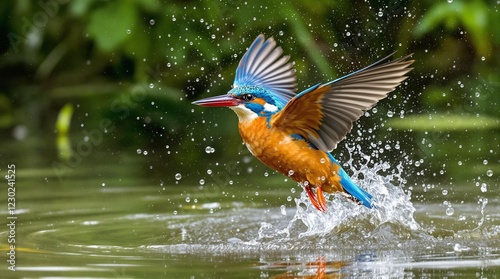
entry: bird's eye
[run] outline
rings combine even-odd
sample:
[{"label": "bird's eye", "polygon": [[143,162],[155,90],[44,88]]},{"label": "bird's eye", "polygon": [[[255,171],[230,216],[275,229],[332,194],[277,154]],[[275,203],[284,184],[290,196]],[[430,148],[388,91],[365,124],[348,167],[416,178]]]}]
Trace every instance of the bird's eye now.
[{"label": "bird's eye", "polygon": [[250,101],[254,99],[254,96],[251,94],[245,94],[241,96],[242,100],[246,101]]}]

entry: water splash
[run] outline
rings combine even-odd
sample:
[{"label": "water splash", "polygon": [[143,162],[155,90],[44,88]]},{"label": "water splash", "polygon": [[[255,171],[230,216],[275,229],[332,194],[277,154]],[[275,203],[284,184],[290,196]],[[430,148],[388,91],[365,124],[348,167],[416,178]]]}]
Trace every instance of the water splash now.
[{"label": "water splash", "polygon": [[[386,175],[378,173],[387,171],[391,166],[387,163],[382,163],[370,165],[371,157],[358,150],[356,151],[364,160],[352,176],[353,181],[374,196],[376,208],[370,209],[355,203],[340,194],[325,195],[328,206],[328,211],[323,213],[315,209],[310,202],[306,193],[302,192],[300,197],[295,199],[296,209],[295,215],[284,228],[278,228],[268,223],[262,223],[259,232],[258,241],[271,240],[275,242],[297,239],[321,237],[332,237],[342,233],[344,238],[351,236],[355,238],[361,237],[382,240],[387,240],[388,235],[395,240],[408,237],[408,235],[421,233],[421,227],[413,217],[415,210],[409,195],[405,193],[400,185],[393,185],[394,181],[405,181],[403,177],[403,163],[396,165],[392,173]],[[353,161],[354,147],[348,147],[350,157],[346,164],[349,168],[353,168]]]}]

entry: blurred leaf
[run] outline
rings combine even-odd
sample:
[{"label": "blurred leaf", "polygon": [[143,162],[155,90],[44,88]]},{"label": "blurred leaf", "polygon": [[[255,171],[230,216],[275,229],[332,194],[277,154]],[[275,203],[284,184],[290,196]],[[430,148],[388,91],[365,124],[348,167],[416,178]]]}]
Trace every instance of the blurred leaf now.
[{"label": "blurred leaf", "polygon": [[490,47],[489,45],[488,30],[488,9],[484,3],[479,1],[469,3],[466,7],[466,12],[462,12],[460,15],[465,28],[469,33],[471,37],[477,51],[482,55],[488,55]]},{"label": "blurred leaf", "polygon": [[89,21],[88,30],[89,35],[94,38],[98,46],[101,50],[110,52],[116,49],[117,47],[128,39],[137,22],[138,12],[131,1],[112,1],[114,2],[109,2],[92,13]]},{"label": "blurred leaf", "polygon": [[416,36],[420,37],[429,33],[442,24],[449,30],[455,31],[459,26],[459,24],[466,30],[479,56],[489,56],[490,50],[490,40],[488,26],[488,19],[489,15],[488,8],[482,1],[475,1],[466,3],[459,1],[454,1],[453,3],[441,2],[431,7],[427,13],[425,13],[419,23],[414,30]]},{"label": "blurred leaf", "polygon": [[77,16],[82,16],[87,13],[91,6],[94,4],[95,0],[74,0],[70,2],[69,6],[70,12]]},{"label": "blurred leaf", "polygon": [[447,26],[451,28],[455,28],[453,23],[456,19],[457,15],[462,12],[463,7],[462,2],[456,1],[453,3],[441,2],[431,7],[423,16],[418,24],[415,29],[415,35],[418,37],[422,36],[428,33],[444,22],[447,22]]},{"label": "blurred leaf", "polygon": [[67,135],[68,133],[73,113],[73,105],[70,103],[66,103],[61,109],[57,117],[56,124],[56,129],[58,134],[61,135]]},{"label": "blurred leaf", "polygon": [[58,151],[58,157],[63,160],[68,160],[71,156],[73,152],[72,151],[69,138],[69,130],[74,109],[72,103],[66,103],[61,109],[57,117],[56,124],[56,129],[57,133],[56,144]]},{"label": "blurred leaf", "polygon": [[319,69],[324,75],[328,77],[332,77],[336,76],[336,73],[322,55],[321,51],[318,47],[313,37],[310,33],[309,29],[303,21],[299,13],[292,4],[292,2],[288,2],[284,8],[286,12],[293,20],[291,23],[293,26],[296,34],[296,38],[312,61],[317,65]]}]

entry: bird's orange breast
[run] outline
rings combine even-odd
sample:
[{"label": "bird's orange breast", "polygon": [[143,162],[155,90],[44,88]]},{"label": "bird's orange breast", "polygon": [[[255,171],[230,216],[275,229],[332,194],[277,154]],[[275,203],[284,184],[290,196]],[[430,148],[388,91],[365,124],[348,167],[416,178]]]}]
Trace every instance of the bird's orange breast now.
[{"label": "bird's orange breast", "polygon": [[340,184],[340,178],[337,174],[340,167],[335,163],[331,162],[326,153],[310,147],[308,143],[304,140],[296,140],[284,132],[269,126],[265,117],[258,117],[252,120],[239,123],[239,130],[244,142],[252,154],[265,164],[270,167],[302,184],[308,184],[312,186],[321,187],[324,192],[344,191]]}]

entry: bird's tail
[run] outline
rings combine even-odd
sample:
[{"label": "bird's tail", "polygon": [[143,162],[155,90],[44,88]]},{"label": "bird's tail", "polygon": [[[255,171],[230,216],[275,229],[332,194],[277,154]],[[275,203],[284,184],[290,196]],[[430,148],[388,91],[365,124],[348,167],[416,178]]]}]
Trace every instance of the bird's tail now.
[{"label": "bird's tail", "polygon": [[340,183],[345,191],[349,194],[356,200],[365,206],[369,208],[373,208],[374,207],[373,202],[373,196],[354,183],[351,179],[345,172],[342,168],[340,171],[341,180]]},{"label": "bird's tail", "polygon": [[375,207],[373,203],[373,196],[364,190],[353,182],[348,174],[344,171],[340,165],[333,156],[329,154],[330,158],[335,165],[336,163],[339,167],[339,171],[338,174],[341,178],[340,183],[344,190],[349,194],[358,202],[362,204],[368,208],[372,208]]}]

